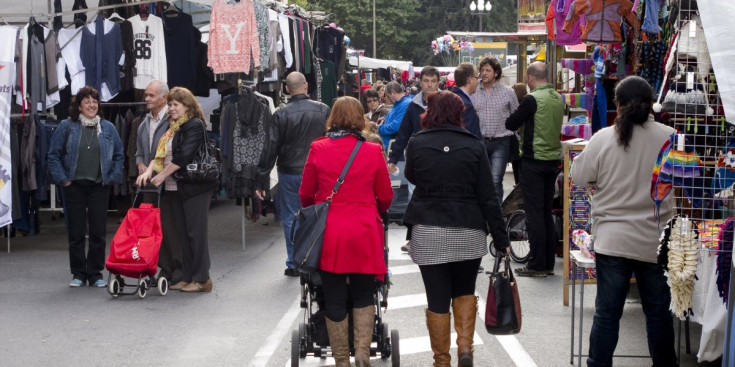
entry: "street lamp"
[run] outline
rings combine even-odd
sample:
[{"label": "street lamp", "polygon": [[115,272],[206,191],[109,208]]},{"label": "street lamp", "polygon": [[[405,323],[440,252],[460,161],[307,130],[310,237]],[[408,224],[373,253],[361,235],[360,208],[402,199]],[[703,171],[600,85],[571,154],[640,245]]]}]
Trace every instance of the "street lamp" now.
[{"label": "street lamp", "polygon": [[477,4],[474,0],[470,4],[471,15],[479,15],[479,31],[482,32],[482,16],[488,14],[492,9],[492,4],[488,0],[485,4],[482,0],[478,0]]}]

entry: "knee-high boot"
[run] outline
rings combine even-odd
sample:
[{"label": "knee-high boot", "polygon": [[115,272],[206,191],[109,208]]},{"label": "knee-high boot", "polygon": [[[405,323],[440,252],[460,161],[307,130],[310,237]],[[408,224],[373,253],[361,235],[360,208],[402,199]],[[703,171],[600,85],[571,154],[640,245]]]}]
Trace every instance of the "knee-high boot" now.
[{"label": "knee-high boot", "polygon": [[375,314],[375,305],[353,309],[354,338],[355,358],[356,367],[370,367],[370,348],[373,337]]},{"label": "knee-high boot", "polygon": [[453,299],[452,305],[454,316],[454,325],[457,336],[457,343],[458,367],[473,367],[473,338],[475,330],[475,325],[477,310],[477,297],[473,295],[467,295],[459,297]]},{"label": "knee-high boot", "polygon": [[348,333],[348,319],[346,318],[339,322],[335,322],[325,317],[329,340],[332,351],[332,354],[335,360],[336,367],[350,367],[350,357]]},{"label": "knee-high boot", "polygon": [[449,352],[450,348],[450,313],[442,314],[433,313],[427,309],[426,312],[426,321],[430,336],[431,347],[434,354],[434,367],[450,367],[451,359]]}]

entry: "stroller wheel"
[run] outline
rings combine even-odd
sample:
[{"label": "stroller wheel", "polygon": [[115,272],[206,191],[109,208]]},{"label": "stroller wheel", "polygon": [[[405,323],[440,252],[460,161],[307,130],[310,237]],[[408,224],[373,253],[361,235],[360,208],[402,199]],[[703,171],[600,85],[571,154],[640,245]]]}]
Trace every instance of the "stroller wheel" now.
[{"label": "stroller wheel", "polygon": [[157,282],[157,286],[159,294],[162,296],[166,295],[168,290],[168,285],[169,287],[168,280],[164,277],[160,277]]},{"label": "stroller wheel", "polygon": [[510,214],[507,223],[507,231],[510,239],[511,251],[510,255],[513,260],[519,263],[526,263],[530,256],[530,245],[528,236],[526,215],[523,210],[518,210]]},{"label": "stroller wheel", "polygon": [[113,278],[109,281],[108,286],[108,292],[113,298],[117,298],[120,292],[120,283],[117,278]]},{"label": "stroller wheel", "polygon": [[148,285],[145,278],[140,278],[138,282],[138,285],[137,296],[142,299],[146,297]]},{"label": "stroller wheel", "polygon": [[395,329],[391,331],[391,340],[390,338],[391,346],[391,367],[399,367],[400,365],[399,339],[399,331]]},{"label": "stroller wheel", "polygon": [[291,367],[299,367],[300,351],[301,339],[299,330],[292,330],[291,349]]}]

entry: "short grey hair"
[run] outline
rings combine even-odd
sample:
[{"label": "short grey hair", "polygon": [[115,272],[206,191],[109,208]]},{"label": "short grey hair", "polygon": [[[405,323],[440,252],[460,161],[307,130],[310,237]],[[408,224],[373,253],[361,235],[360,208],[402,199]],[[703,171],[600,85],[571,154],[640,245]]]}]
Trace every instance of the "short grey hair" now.
[{"label": "short grey hair", "polygon": [[149,81],[149,85],[158,85],[159,92],[161,96],[167,96],[169,92],[169,88],[166,82],[161,81],[156,79],[155,79],[150,82]]},{"label": "short grey hair", "polygon": [[289,89],[292,93],[295,90],[301,90],[306,82],[305,76],[299,72],[291,72],[286,78],[286,84]]},{"label": "short grey hair", "polygon": [[547,65],[541,62],[535,62],[531,63],[527,69],[527,74],[533,77],[538,80],[546,80],[548,76]]},{"label": "short grey hair", "polygon": [[395,81],[390,81],[386,86],[386,94],[395,93],[403,93],[405,92],[401,84]]}]

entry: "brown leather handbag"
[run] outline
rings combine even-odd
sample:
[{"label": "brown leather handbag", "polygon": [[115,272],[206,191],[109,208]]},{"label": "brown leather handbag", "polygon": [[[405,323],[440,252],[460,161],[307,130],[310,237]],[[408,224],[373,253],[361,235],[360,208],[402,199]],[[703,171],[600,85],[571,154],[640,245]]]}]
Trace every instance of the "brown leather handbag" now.
[{"label": "brown leather handbag", "polygon": [[[517,282],[510,266],[510,257],[506,255],[496,257],[493,270],[490,274],[490,282],[487,299],[485,314],[485,325],[488,333],[495,335],[510,335],[519,333],[521,329],[522,321],[521,305],[519,297]],[[504,269],[500,272],[500,266],[501,260],[504,264]]]}]

